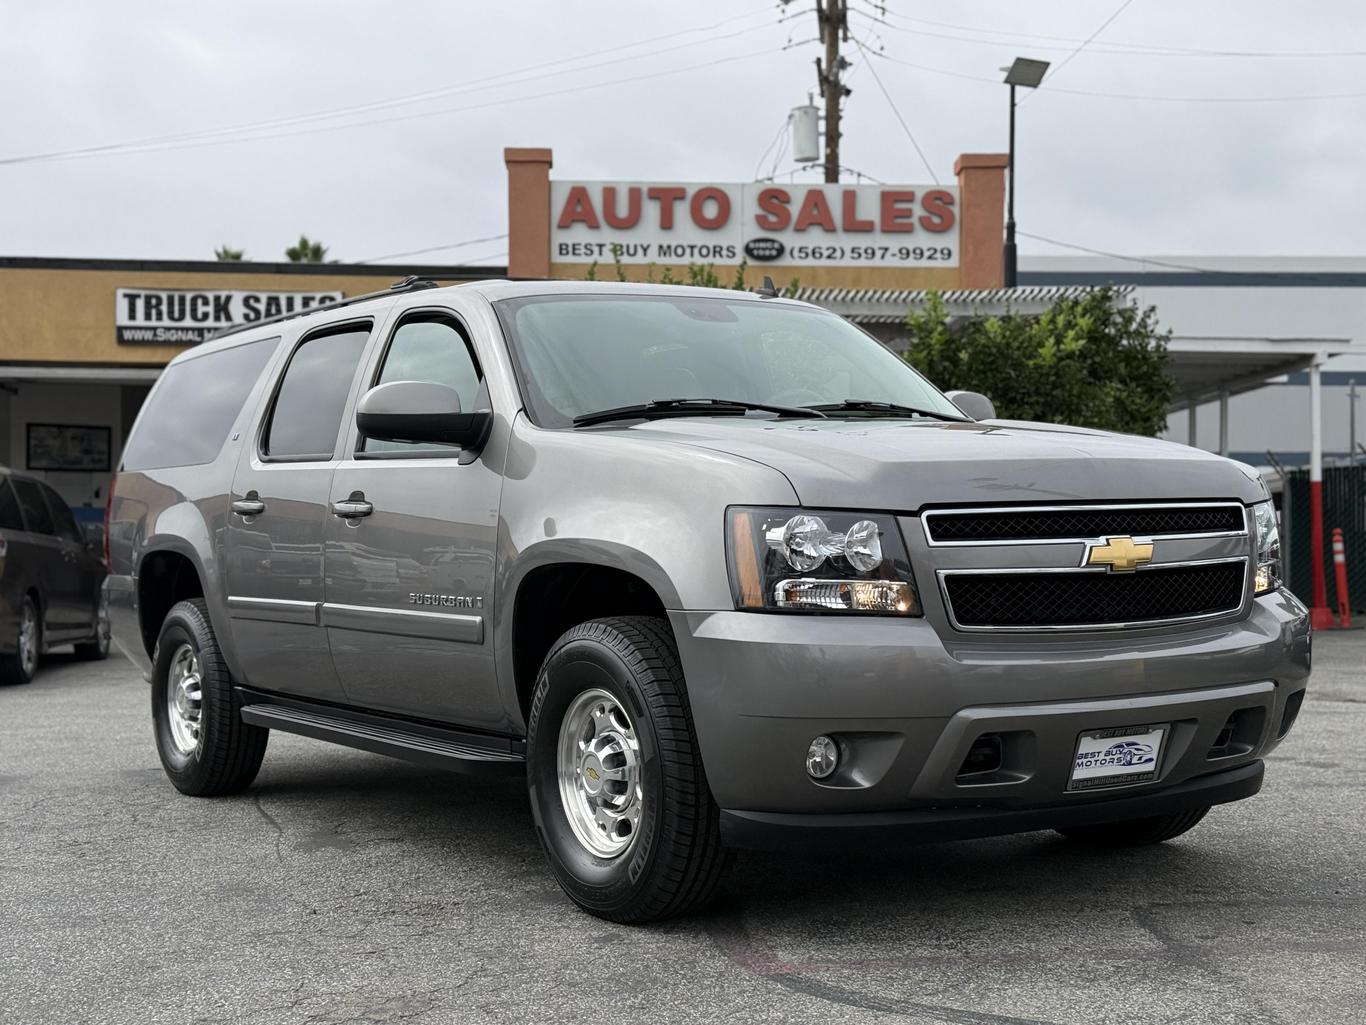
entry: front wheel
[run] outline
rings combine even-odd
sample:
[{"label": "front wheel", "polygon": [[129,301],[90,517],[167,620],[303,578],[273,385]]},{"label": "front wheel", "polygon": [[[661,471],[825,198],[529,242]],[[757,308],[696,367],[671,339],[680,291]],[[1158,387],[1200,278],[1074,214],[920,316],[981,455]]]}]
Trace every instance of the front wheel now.
[{"label": "front wheel", "polygon": [[1057,831],[1070,840],[1090,845],[1115,848],[1145,846],[1160,843],[1174,838],[1194,828],[1208,814],[1209,806],[1174,814],[1102,824],[1062,828]]},{"label": "front wheel", "polygon": [[102,593],[98,602],[96,618],[96,631],[91,641],[74,645],[74,654],[82,660],[99,661],[107,658],[111,648],[111,633],[108,609],[108,597]]},{"label": "front wheel", "polygon": [[158,753],[167,776],[180,792],[194,796],[210,796],[240,792],[250,785],[260,768],[270,730],[242,722],[230,677],[202,599],[178,602],[166,616],[154,651],[151,695],[153,722]]},{"label": "front wheel", "polygon": [[623,617],[589,621],[570,630],[555,643],[542,666],[532,704],[528,735],[528,781],[535,826],[552,868],[565,891],[581,908],[599,917],[623,923],[643,923],[682,914],[704,905],[714,894],[730,862],[719,837],[719,816],[704,776],[675,645],[665,622],[647,617]]}]

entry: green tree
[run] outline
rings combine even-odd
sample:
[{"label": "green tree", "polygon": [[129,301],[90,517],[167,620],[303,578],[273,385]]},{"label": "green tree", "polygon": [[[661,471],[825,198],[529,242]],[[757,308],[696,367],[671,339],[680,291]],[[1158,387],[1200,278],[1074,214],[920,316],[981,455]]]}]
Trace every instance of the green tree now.
[{"label": "green tree", "polygon": [[1153,436],[1164,427],[1174,384],[1168,372],[1167,342],[1171,333],[1158,330],[1155,308],[1138,309],[1108,287],[1060,301],[1042,315],[1010,314],[951,322],[938,295],[907,317],[911,343],[903,357],[941,388],[978,391],[992,399],[1000,418],[1058,423]]},{"label": "green tree", "polygon": [[215,259],[219,262],[240,262],[245,260],[245,252],[241,249],[235,249],[225,245],[215,249]]},{"label": "green tree", "polygon": [[311,240],[305,235],[301,234],[298,243],[287,248],[285,252],[288,261],[292,263],[321,263],[325,262],[328,249],[319,242]]}]

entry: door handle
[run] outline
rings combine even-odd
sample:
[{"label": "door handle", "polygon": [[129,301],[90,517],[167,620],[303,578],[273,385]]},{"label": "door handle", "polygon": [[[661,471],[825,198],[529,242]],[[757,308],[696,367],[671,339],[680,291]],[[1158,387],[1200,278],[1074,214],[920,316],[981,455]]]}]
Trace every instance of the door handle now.
[{"label": "door handle", "polygon": [[250,497],[231,502],[231,508],[232,512],[244,517],[259,515],[265,510],[265,503],[257,498]]},{"label": "door handle", "polygon": [[352,520],[359,519],[370,515],[373,511],[373,504],[366,500],[362,492],[352,492],[348,499],[333,502],[331,506],[333,514],[343,519]]}]

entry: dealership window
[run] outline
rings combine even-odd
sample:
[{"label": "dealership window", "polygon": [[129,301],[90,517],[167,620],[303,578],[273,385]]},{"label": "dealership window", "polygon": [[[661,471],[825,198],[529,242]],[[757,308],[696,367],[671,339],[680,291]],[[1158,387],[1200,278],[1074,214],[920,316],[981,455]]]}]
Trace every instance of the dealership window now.
[{"label": "dealership window", "polygon": [[[420,314],[401,323],[393,334],[375,385],[396,381],[416,381],[441,384],[454,390],[458,395],[462,412],[488,408],[488,399],[479,365],[466,336],[452,320],[440,315]],[[397,442],[363,439],[361,450],[370,453],[459,448],[428,443]]]},{"label": "dealership window", "polygon": [[295,350],[280,385],[262,445],[262,454],[273,459],[302,460],[327,460],[332,458],[344,408],[370,329],[369,323],[309,337]]},{"label": "dealership window", "polygon": [[35,481],[23,478],[12,478],[11,482],[15,490],[28,530],[33,533],[52,535],[56,534],[56,526],[39,484]]},{"label": "dealership window", "polygon": [[138,422],[147,427],[134,430],[126,446],[121,464],[128,471],[173,466],[196,465],[211,462],[218,454],[247,397],[279,343],[278,336],[207,353],[169,366],[145,403]]}]

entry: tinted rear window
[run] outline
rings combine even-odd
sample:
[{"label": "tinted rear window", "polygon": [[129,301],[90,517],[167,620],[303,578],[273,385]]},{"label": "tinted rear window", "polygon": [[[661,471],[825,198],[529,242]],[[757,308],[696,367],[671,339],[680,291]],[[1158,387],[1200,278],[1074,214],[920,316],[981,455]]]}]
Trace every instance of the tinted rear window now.
[{"label": "tinted rear window", "polygon": [[123,469],[132,470],[208,463],[217,456],[240,409],[279,342],[279,337],[244,344],[182,362],[169,367],[146,403],[124,451]]},{"label": "tinted rear window", "polygon": [[23,530],[24,528],[17,499],[10,485],[7,477],[0,476],[0,530]]},{"label": "tinted rear window", "polygon": [[38,534],[52,535],[56,533],[55,524],[40,487],[35,481],[24,478],[12,478],[11,482],[14,488],[29,531]]}]

